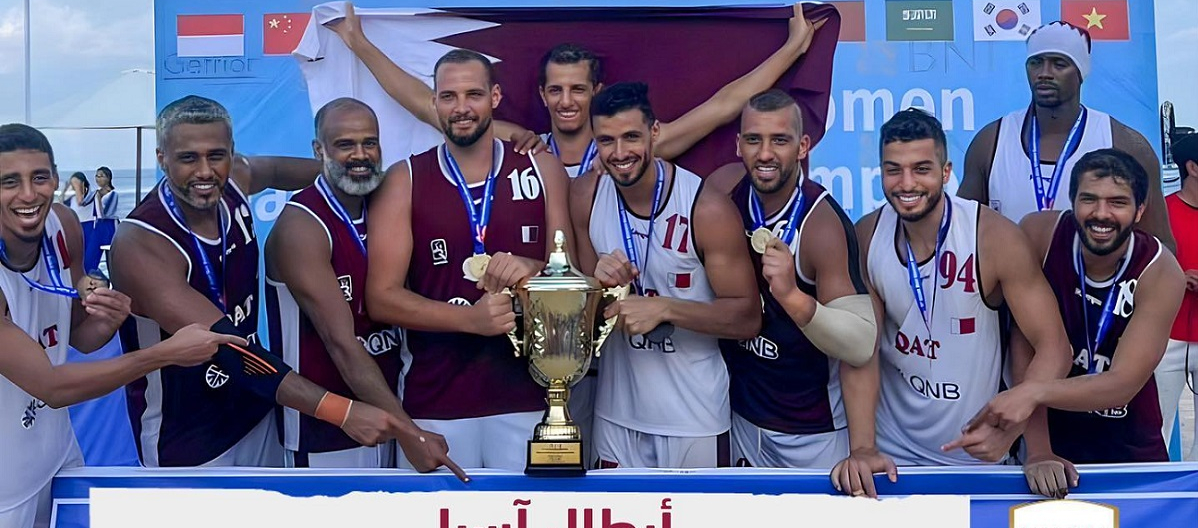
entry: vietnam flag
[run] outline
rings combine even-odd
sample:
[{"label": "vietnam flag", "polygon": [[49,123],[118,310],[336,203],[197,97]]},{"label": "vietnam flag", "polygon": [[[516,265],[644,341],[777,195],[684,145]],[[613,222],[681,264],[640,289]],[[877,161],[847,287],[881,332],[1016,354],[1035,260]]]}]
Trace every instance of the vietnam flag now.
[{"label": "vietnam flag", "polygon": [[1125,41],[1130,39],[1130,29],[1128,4],[1126,0],[1062,0],[1061,7],[1061,19],[1088,31],[1093,40],[1121,40]]},{"label": "vietnam flag", "polygon": [[302,37],[309,20],[311,12],[303,13],[289,13],[269,14],[263,15],[263,55],[290,55],[292,51],[296,49]]},{"label": "vietnam flag", "polygon": [[177,57],[207,57],[244,56],[244,27],[243,14],[214,14],[212,15],[177,15]]}]

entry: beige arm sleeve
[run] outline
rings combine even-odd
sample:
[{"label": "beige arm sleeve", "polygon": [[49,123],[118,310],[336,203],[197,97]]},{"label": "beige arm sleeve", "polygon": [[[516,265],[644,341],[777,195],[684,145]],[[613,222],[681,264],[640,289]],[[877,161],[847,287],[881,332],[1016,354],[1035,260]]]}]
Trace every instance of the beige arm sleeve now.
[{"label": "beige arm sleeve", "polygon": [[837,298],[825,305],[817,302],[815,312],[808,324],[800,328],[811,342],[828,356],[844,361],[855,367],[863,366],[873,355],[876,343],[877,327],[870,296],[865,294],[860,294]]}]

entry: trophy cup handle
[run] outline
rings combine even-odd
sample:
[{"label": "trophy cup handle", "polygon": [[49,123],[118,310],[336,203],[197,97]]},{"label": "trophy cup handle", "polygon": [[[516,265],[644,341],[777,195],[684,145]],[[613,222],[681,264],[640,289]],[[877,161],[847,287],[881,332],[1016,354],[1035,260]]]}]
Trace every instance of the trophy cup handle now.
[{"label": "trophy cup handle", "polygon": [[[522,324],[522,317],[518,317],[516,325],[510,330],[506,334],[510,341],[514,347],[514,353],[516,357],[522,356],[523,350],[523,340],[520,336],[520,332]],[[509,288],[505,288],[501,293],[510,296],[513,304],[514,312],[518,306],[517,304],[519,301]]]},{"label": "trophy cup handle", "polygon": [[[605,319],[599,326],[598,335],[594,340],[594,353],[596,357],[600,355],[600,351],[604,343],[614,329],[619,316]],[[630,290],[630,285],[624,285],[604,289],[603,294],[603,300],[608,303],[622,300],[627,297]]]}]

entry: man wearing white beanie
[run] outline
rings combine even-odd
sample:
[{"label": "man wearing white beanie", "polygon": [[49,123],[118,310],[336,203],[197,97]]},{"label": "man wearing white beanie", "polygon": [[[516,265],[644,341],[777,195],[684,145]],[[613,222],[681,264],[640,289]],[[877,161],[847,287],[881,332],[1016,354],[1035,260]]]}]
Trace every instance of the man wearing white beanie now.
[{"label": "man wearing white beanie", "polygon": [[[964,175],[957,195],[987,204],[1016,223],[1030,212],[1069,208],[1068,179],[1074,163],[1089,151],[1112,147],[1129,153],[1144,167],[1150,178],[1148,202],[1140,228],[1160,239],[1171,251],[1176,247],[1169,227],[1167,211],[1161,190],[1160,163],[1149,142],[1139,133],[1107,114],[1080,104],[1081,83],[1091,74],[1090,36],[1085,30],[1065,22],[1058,21],[1041,26],[1028,37],[1025,70],[1032,97],[1030,107],[1016,110],[984,127],[974,138],[966,153]],[[1103,106],[1116,106],[1120,101],[1102,101]]]}]

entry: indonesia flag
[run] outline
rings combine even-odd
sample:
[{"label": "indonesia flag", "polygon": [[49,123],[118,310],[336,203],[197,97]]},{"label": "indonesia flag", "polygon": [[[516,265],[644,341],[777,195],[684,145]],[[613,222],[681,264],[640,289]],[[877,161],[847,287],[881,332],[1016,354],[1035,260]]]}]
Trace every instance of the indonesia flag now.
[{"label": "indonesia flag", "polygon": [[244,16],[239,14],[229,14],[225,15],[177,15],[177,57],[213,57],[244,56]]}]

